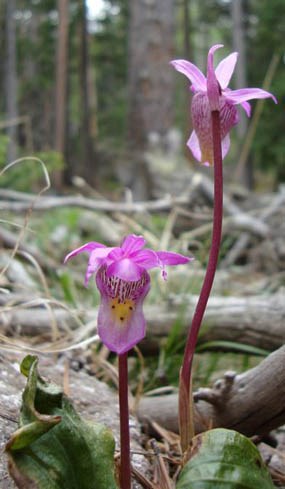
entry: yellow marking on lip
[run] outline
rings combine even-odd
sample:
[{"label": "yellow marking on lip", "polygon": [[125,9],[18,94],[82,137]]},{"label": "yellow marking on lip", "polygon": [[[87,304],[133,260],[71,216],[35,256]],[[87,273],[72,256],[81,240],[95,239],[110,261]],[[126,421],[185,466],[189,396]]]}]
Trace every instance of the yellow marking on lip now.
[{"label": "yellow marking on lip", "polygon": [[135,302],[129,299],[124,300],[126,301],[120,302],[118,298],[117,298],[110,300],[110,306],[112,313],[116,320],[120,322],[122,325],[129,320],[135,309]]},{"label": "yellow marking on lip", "polygon": [[210,166],[214,165],[213,164],[213,157],[212,148],[206,147],[205,146],[203,147],[202,148],[201,163],[204,164],[205,164],[207,161]]}]

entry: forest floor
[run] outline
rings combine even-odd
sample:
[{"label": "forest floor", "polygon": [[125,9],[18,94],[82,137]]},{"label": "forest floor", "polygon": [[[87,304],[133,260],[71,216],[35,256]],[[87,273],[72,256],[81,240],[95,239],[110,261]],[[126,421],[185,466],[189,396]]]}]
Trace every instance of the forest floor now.
[{"label": "forest floor", "polygon": [[[149,444],[150,437],[156,436],[160,454],[166,454],[170,447],[175,453],[177,424],[167,416],[145,422],[143,401],[156,396],[176,396],[184,343],[204,274],[210,241],[213,194],[212,183],[207,176],[189,171],[175,180],[177,188],[173,195],[166,195],[162,180],[153,200],[145,202],[106,200],[86,187],[80,193],[56,196],[47,193],[40,196],[0,189],[0,207],[5,216],[0,233],[1,250],[0,271],[1,342],[0,347],[0,403],[1,449],[15,429],[25,381],[20,374],[18,365],[26,354],[31,352],[39,356],[39,369],[43,375],[57,382],[71,398],[82,415],[111,427],[118,442],[117,362],[100,343],[96,333],[96,316],[99,298],[93,282],[85,290],[83,283],[87,256],[81,256],[63,266],[64,255],[87,241],[99,241],[108,244],[120,243],[122,236],[130,233],[143,234],[151,248],[194,254],[195,262],[170,271],[167,283],[161,280],[159,272],[152,273],[152,287],[145,304],[148,332],[138,351],[132,352],[129,359],[133,463],[137,470],[154,479],[160,466]],[[281,185],[277,192],[256,194],[236,188],[227,189],[225,197],[223,236],[219,267],[199,339],[194,365],[194,390],[213,386],[230,370],[237,377],[258,367],[285,343],[284,319],[285,315],[285,190]],[[262,434],[257,423],[250,427],[241,425],[240,430],[256,440],[278,486],[285,484],[285,401],[281,398],[282,412],[275,426],[268,417],[268,432]],[[4,455],[0,467],[1,488],[8,489],[15,487],[8,474]],[[202,390],[196,400],[210,403],[207,392]],[[144,486],[144,481],[137,481],[135,487]],[[271,370],[274,378],[278,373]],[[231,425],[228,419],[224,426]]]}]

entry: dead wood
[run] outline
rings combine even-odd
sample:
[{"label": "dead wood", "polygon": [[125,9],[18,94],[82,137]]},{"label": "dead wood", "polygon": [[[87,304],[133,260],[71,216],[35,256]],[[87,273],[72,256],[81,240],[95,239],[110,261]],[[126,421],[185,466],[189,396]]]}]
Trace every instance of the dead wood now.
[{"label": "dead wood", "polygon": [[[204,341],[224,340],[246,344],[272,351],[285,343],[285,332],[284,325],[285,311],[284,290],[270,296],[235,297],[210,297],[204,319],[200,338]],[[168,306],[149,306],[145,308],[148,326],[147,338],[145,342],[147,348],[147,341],[154,342],[168,335],[178,318],[181,323],[181,335],[185,335],[189,326],[197,300],[196,296],[190,297],[174,297]]]},{"label": "dead wood", "polygon": [[[144,212],[163,211],[169,210],[176,206],[182,205],[189,206],[197,201],[199,195],[212,204],[214,195],[213,188],[213,183],[210,178],[202,174],[189,172],[189,184],[187,190],[178,196],[165,195],[164,197],[156,200],[136,202],[114,202],[103,200],[86,198],[81,195],[73,196],[43,196],[35,202],[32,194],[13,191],[3,189],[0,193],[0,209],[18,212],[22,212],[30,208],[32,201],[34,210],[45,210],[58,207],[74,206],[95,211],[116,212],[131,213],[136,212],[140,213]],[[246,213],[237,206],[229,196],[224,196],[224,209],[226,214],[232,217],[232,223],[235,227],[245,229],[249,232],[262,237],[268,236],[269,226],[264,222]]]},{"label": "dead wood", "polygon": [[54,308],[50,309],[31,307],[26,308],[27,306],[23,304],[21,307],[7,307],[0,311],[0,322],[2,331],[9,331],[10,335],[14,329],[25,335],[33,336],[47,333],[50,331],[52,322],[56,321],[57,326],[61,331],[76,327],[76,322],[71,312],[64,310],[66,309]]},{"label": "dead wood", "polygon": [[[65,196],[61,197],[57,196],[47,196],[43,197],[33,204],[33,210],[47,210],[60,207],[73,207],[71,206],[97,211],[134,213],[132,212],[160,211],[169,210],[173,206],[187,204],[189,200],[188,196],[173,197],[169,195],[157,200],[137,202],[114,202],[106,200],[95,200],[78,195],[76,196]],[[19,197],[18,200],[4,200],[3,197],[8,193],[1,190],[0,199],[2,195],[0,202],[0,209],[2,210],[18,212],[23,212],[29,209],[34,196],[18,193]],[[15,199],[15,192],[13,192],[14,197]]]},{"label": "dead wood", "polygon": [[[244,297],[210,297],[200,336],[202,342],[223,340],[250,345],[270,351],[278,348],[285,343],[285,331],[284,327],[285,309],[284,293],[281,289],[278,293],[268,296],[263,295]],[[0,324],[3,330],[10,331],[15,329],[25,335],[37,335],[50,331],[52,318],[56,320],[59,330],[74,329],[78,324],[73,317],[79,316],[83,322],[94,320],[97,316],[97,308],[87,311],[67,310],[54,306],[52,316],[50,311],[42,307],[28,307],[24,303],[13,308],[13,294],[1,294]],[[169,334],[178,319],[181,325],[181,337],[186,336],[197,300],[197,296],[188,297],[182,296],[173,296],[169,302],[156,305],[145,305],[145,314],[148,326],[146,339],[140,345],[145,354],[150,349],[158,349],[160,341]]]},{"label": "dead wood", "polygon": [[45,255],[45,257],[35,246],[25,243],[23,243],[21,239],[19,241],[19,234],[14,233],[2,227],[0,230],[0,242],[3,247],[13,249],[18,249],[18,253],[27,254],[35,258],[35,259],[42,268],[45,269],[48,267],[53,269],[57,267],[56,262],[49,257]]},{"label": "dead wood", "polygon": [[[223,260],[222,264],[225,268],[235,263],[238,259],[244,252],[249,245],[251,236],[248,232],[243,232],[239,237],[234,245],[229,252],[225,259]],[[279,209],[283,207],[285,200],[285,194],[284,187],[280,186],[279,192],[275,195],[270,204],[263,209],[259,216],[259,222],[266,224],[270,221],[271,217],[278,212]]]},{"label": "dead wood", "polygon": [[[268,467],[270,471],[272,478],[275,483],[277,487],[284,487],[285,479],[285,464],[284,445],[278,443],[276,449],[274,443],[274,448],[271,446],[263,442],[258,444],[258,448],[265,463]],[[278,429],[277,438],[277,442],[280,434]],[[272,440],[276,443],[276,439]],[[281,435],[282,433],[282,427],[281,429]]]},{"label": "dead wood", "polygon": [[[212,389],[200,389],[194,394],[195,404],[195,426],[196,432],[201,432],[210,427],[223,427],[236,430],[248,436],[265,434],[285,423],[285,345],[278,350],[272,353],[256,367],[238,375],[233,372],[226,372],[223,378],[217,381]],[[153,420],[169,430],[177,432],[178,428],[177,415],[178,397],[175,393],[169,396],[147,397],[142,398],[139,404],[137,413],[140,420],[145,423],[149,423]]]},{"label": "dead wood", "polygon": [[[239,206],[235,203],[233,201],[230,196],[225,194],[223,201],[224,212],[228,215],[233,217],[237,227],[245,228],[249,231],[261,237],[267,236],[269,232],[269,226],[263,221],[256,217],[253,217],[239,208]],[[199,180],[199,190],[212,204],[214,200],[214,194],[213,183],[208,177],[204,176]]]}]

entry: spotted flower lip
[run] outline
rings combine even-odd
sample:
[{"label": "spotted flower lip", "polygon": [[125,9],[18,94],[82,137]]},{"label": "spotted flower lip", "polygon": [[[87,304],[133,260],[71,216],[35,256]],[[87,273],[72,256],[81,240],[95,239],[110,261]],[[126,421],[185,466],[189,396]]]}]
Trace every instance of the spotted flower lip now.
[{"label": "spotted flower lip", "polygon": [[101,301],[98,316],[98,333],[103,343],[112,351],[122,354],[129,350],[141,340],[145,335],[146,324],[143,312],[143,302],[150,289],[150,278],[148,270],[157,267],[161,268],[163,278],[167,278],[165,267],[187,263],[194,259],[177,253],[164,251],[154,251],[145,247],[146,241],[142,236],[128,235],[120,247],[109,247],[97,242],[89,242],[69,253],[64,260],[65,264],[71,258],[83,252],[89,252],[89,259],[85,276],[85,285],[87,285],[90,278],[94,273],[96,280],[96,284],[101,296]]},{"label": "spotted flower lip", "polygon": [[275,103],[277,103],[275,96],[265,90],[257,88],[244,88],[236,90],[231,90],[228,86],[236,65],[238,54],[237,52],[232,53],[222,60],[214,70],[213,59],[215,51],[223,47],[222,43],[211,47],[208,54],[207,71],[207,76],[206,78],[197,66],[187,60],[179,59],[171,61],[172,66],[187,77],[191,83],[190,89],[194,94],[192,101],[191,110],[193,129],[187,144],[195,158],[204,165],[208,166],[213,164],[213,149],[211,125],[211,111],[216,110],[220,112],[221,133],[222,141],[222,157],[225,158],[230,146],[230,138],[229,133],[233,126],[239,122],[239,116],[236,107],[239,103],[245,111],[248,118],[251,112],[251,108],[248,101],[254,99],[272,98]]}]

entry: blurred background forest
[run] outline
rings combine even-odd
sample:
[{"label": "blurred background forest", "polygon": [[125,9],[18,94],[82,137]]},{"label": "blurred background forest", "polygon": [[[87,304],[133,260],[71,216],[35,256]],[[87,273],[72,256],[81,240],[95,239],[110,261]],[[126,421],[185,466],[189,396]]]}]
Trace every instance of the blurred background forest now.
[{"label": "blurred background forest", "polygon": [[[100,0],[10,0],[1,2],[0,9],[1,60],[0,75],[2,89],[0,130],[0,163],[2,167],[19,156],[36,155],[42,157],[52,175],[52,186],[59,191],[73,183],[75,176],[80,176],[93,187],[107,192],[116,190],[118,184],[132,188],[135,199],[152,198],[149,171],[144,155],[146,151],[152,150],[163,160],[164,156],[177,160],[184,155],[193,164],[190,153],[184,146],[191,128],[189,115],[190,95],[187,82],[168,65],[172,58],[187,58],[204,70],[208,47],[216,43],[223,43],[222,58],[234,50],[240,52],[235,77],[232,81],[232,87],[264,87],[276,95],[280,104],[275,107],[269,103],[257,102],[254,118],[249,121],[244,119],[232,134],[233,144],[226,162],[229,173],[248,187],[269,185],[273,186],[285,179],[284,150],[284,113],[285,77],[284,62],[285,0]],[[38,177],[34,167],[30,173],[25,165],[16,171],[5,173],[0,186],[11,186],[20,190],[30,190]]]}]

